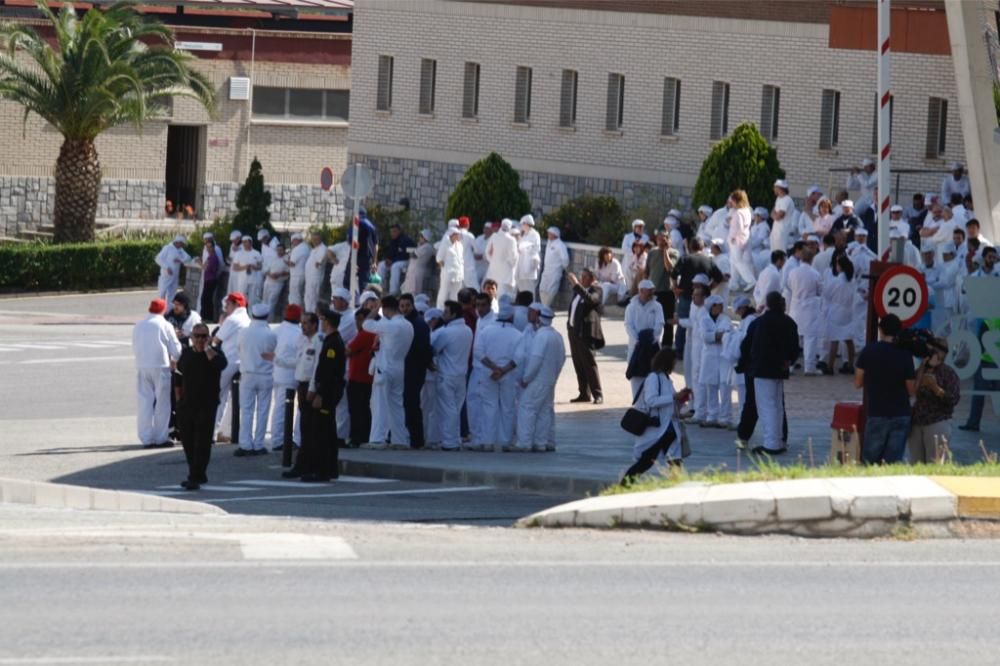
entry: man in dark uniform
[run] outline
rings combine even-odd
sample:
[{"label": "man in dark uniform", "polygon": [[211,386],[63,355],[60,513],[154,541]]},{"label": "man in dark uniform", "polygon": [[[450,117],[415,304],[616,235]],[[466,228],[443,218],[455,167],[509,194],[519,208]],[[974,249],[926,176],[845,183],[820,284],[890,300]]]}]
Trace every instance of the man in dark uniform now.
[{"label": "man in dark uniform", "polygon": [[414,336],[404,363],[404,403],[406,427],[410,434],[410,446],[414,449],[424,448],[424,427],[420,399],[421,392],[426,379],[426,374],[432,363],[433,353],[430,341],[430,330],[423,317],[416,311],[413,297],[409,293],[399,297],[399,311],[413,326]]},{"label": "man in dark uniform", "polygon": [[[164,316],[167,321],[172,325],[183,348],[185,349],[190,345],[189,335],[193,329],[193,326],[201,321],[201,316],[190,308],[190,300],[184,291],[178,291],[173,298],[172,306]],[[181,383],[180,375],[176,371],[171,374],[171,415],[169,424],[171,440],[180,440],[180,430],[177,420],[177,398],[180,391]]]},{"label": "man in dark uniform", "polygon": [[181,378],[181,397],[177,404],[177,418],[182,442],[189,470],[187,479],[180,486],[187,490],[198,490],[202,484],[207,483],[207,468],[210,458],[215,417],[219,401],[219,386],[221,373],[228,363],[222,351],[209,345],[209,329],[205,324],[199,323],[193,327],[190,339],[191,346],[184,348],[177,363],[177,372]]},{"label": "man in dark uniform", "polygon": [[312,389],[307,396],[313,406],[313,437],[302,444],[298,467],[303,472],[301,480],[305,482],[327,482],[339,476],[339,448],[344,443],[337,438],[336,417],[336,407],[345,392],[346,360],[345,346],[339,333],[340,315],[323,306],[320,312],[320,324],[324,337],[316,367]]},{"label": "man in dark uniform", "polygon": [[394,224],[389,227],[390,240],[385,250],[383,284],[385,294],[396,295],[400,293],[403,280],[403,273],[407,268],[410,258],[408,250],[416,247],[416,243],[402,231],[400,224]]},{"label": "man in dark uniform", "polygon": [[[373,223],[369,220],[365,209],[361,208],[359,214],[359,238],[357,255],[358,259],[358,284],[360,289],[365,289],[369,282],[373,260],[376,256],[378,251],[378,233]],[[349,258],[344,275],[344,287],[349,289],[353,267]],[[349,223],[347,241],[350,246],[353,241],[354,225]],[[390,285],[385,285],[386,289]]]},{"label": "man in dark uniform", "polygon": [[583,269],[579,277],[568,271],[566,275],[572,286],[573,296],[568,315],[568,325],[571,356],[578,383],[579,395],[570,402],[588,402],[593,399],[594,404],[603,404],[603,394],[594,352],[604,347],[605,342],[601,325],[602,304],[603,294],[601,288],[594,284],[594,274],[588,269]]}]

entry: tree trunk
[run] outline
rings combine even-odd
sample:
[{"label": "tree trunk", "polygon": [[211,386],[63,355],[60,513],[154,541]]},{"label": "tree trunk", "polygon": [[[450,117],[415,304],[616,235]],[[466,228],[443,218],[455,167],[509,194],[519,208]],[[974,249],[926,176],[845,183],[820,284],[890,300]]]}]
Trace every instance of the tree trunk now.
[{"label": "tree trunk", "polygon": [[56,187],[54,211],[55,243],[94,241],[95,222],[101,177],[99,159],[93,140],[87,139],[65,139],[61,147],[56,167]]}]

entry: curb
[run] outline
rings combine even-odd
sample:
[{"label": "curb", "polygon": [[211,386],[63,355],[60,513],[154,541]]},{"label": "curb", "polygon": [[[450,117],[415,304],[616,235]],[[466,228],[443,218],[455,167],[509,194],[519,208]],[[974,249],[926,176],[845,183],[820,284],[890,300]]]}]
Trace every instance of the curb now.
[{"label": "curb", "polygon": [[690,531],[711,531],[742,535],[783,534],[800,536],[869,538],[895,535],[900,528],[912,528],[929,535],[956,534],[955,521],[1000,521],[1000,478],[956,477],[888,476],[808,479],[711,485],[692,483],[664,490],[597,497],[573,502],[534,514],[518,521],[518,527],[567,527],[660,529]]},{"label": "curb", "polygon": [[388,478],[406,481],[440,484],[444,483],[471,486],[493,486],[500,489],[522,491],[550,495],[581,497],[598,494],[611,484],[603,480],[539,475],[454,469],[430,466],[348,460],[341,458],[340,463],[341,473],[345,475]]},{"label": "curb", "polygon": [[222,515],[228,513],[216,506],[205,503],[131,492],[100,489],[81,486],[35,481],[0,478],[0,503],[32,505],[42,507],[110,511],[132,511]]},{"label": "curb", "polygon": [[66,296],[100,294],[106,293],[110,294],[133,293],[137,293],[146,292],[156,288],[156,284],[148,286],[138,286],[118,288],[111,288],[84,290],[44,291],[37,292],[27,291],[0,292],[0,301],[7,300],[14,300],[41,297]]}]

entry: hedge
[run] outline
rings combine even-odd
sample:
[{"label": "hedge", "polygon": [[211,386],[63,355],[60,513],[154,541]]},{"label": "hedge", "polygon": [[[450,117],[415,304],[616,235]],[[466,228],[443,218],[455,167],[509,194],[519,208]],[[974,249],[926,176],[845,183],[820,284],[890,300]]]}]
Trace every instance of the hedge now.
[{"label": "hedge", "polygon": [[154,261],[165,241],[161,240],[133,240],[51,245],[40,243],[17,245],[0,245],[0,290],[82,290],[155,285],[159,270]]}]

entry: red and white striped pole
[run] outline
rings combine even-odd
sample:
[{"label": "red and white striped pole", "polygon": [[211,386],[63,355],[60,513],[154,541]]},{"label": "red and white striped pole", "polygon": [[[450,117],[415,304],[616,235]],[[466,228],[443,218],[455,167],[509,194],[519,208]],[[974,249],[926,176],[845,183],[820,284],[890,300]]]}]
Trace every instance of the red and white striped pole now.
[{"label": "red and white striped pole", "polygon": [[877,171],[876,214],[878,238],[878,253],[880,257],[889,248],[889,213],[891,202],[890,167],[891,148],[890,141],[890,107],[892,96],[891,81],[890,42],[891,13],[889,0],[878,0],[877,18],[878,30],[878,73],[877,78],[879,107],[878,112],[877,141],[879,148],[877,159]]}]

